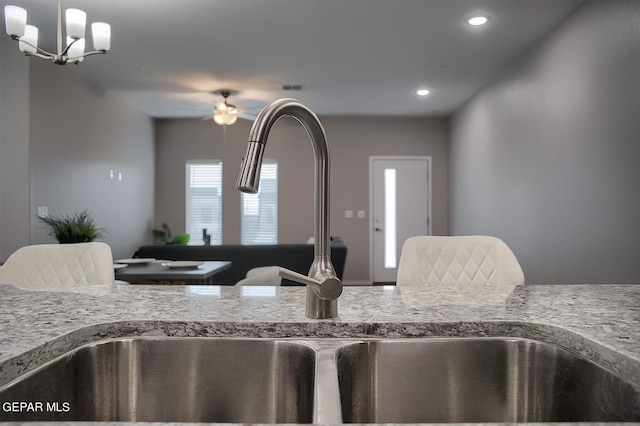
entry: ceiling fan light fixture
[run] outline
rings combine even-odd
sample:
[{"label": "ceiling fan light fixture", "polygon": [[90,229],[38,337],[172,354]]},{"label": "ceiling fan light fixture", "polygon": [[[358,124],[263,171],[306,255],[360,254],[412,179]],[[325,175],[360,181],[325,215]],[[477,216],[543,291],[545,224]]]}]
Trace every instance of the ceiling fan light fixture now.
[{"label": "ceiling fan light fixture", "polygon": [[235,105],[228,104],[227,99],[233,92],[227,90],[223,90],[219,92],[223,97],[224,101],[219,103],[213,111],[213,119],[216,124],[225,126],[234,124],[238,118],[238,111]]},{"label": "ceiling fan light fixture", "polygon": [[223,105],[221,109],[219,105],[213,112],[213,119],[216,124],[221,125],[230,125],[234,124],[237,120],[238,116],[237,115],[237,110],[235,107],[227,105]]}]

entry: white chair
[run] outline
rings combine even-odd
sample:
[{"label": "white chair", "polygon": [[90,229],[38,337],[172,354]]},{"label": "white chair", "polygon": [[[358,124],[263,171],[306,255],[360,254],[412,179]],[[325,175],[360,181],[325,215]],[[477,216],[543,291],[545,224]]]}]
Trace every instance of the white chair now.
[{"label": "white chair", "polygon": [[32,245],[23,247],[14,252],[0,268],[0,284],[12,284],[22,289],[29,290],[90,292],[110,289],[114,283],[114,273],[112,252],[110,246],[101,242],[88,242],[90,243]]},{"label": "white chair", "polygon": [[519,263],[514,254],[504,241],[498,238],[489,236],[418,236],[407,239],[403,246],[397,272],[397,286],[418,286],[422,285],[441,286],[479,286],[506,287],[525,284],[524,275]]},{"label": "white chair", "polygon": [[239,281],[234,285],[239,286],[280,286],[282,278],[279,275],[280,266],[266,266],[262,267],[251,268],[246,274],[245,278]]}]

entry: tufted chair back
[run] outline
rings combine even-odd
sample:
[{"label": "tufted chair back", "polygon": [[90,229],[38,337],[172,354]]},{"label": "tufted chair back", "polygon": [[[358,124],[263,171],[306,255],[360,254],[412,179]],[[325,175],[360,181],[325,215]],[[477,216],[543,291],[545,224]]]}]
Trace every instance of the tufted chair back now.
[{"label": "tufted chair back", "polygon": [[264,266],[250,269],[247,273],[245,278],[239,281],[234,285],[239,286],[258,286],[262,285],[269,286],[281,286],[282,279],[279,275],[280,266]]},{"label": "tufted chair back", "polygon": [[0,284],[12,284],[20,288],[29,290],[72,291],[81,291],[87,289],[110,288],[114,282],[113,258],[110,246],[101,242],[70,244],[46,244],[25,246],[15,251],[0,268]]},{"label": "tufted chair back", "polygon": [[416,236],[406,240],[403,246],[397,274],[397,285],[402,286],[434,285],[485,286],[511,286],[524,284],[524,275],[519,263],[514,254],[504,241],[498,238],[489,236]]}]

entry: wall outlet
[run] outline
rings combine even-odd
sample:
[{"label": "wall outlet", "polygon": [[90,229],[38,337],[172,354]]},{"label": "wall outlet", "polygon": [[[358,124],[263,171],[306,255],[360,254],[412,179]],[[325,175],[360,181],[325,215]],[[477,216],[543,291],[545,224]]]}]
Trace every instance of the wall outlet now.
[{"label": "wall outlet", "polygon": [[366,216],[365,210],[358,210],[357,213],[357,217],[360,218],[365,218]]},{"label": "wall outlet", "polygon": [[346,210],[345,213],[345,218],[353,218],[353,210]]},{"label": "wall outlet", "polygon": [[46,206],[37,206],[37,217],[40,218],[44,218],[48,217],[48,207]]}]

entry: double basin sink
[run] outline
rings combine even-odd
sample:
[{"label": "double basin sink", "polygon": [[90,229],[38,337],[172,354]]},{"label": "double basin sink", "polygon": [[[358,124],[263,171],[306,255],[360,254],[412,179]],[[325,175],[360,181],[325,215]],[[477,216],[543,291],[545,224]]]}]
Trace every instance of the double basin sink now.
[{"label": "double basin sink", "polygon": [[367,423],[640,421],[640,387],[578,355],[555,345],[532,340],[511,338],[337,339],[301,339],[136,337],[105,340],[79,347],[0,387],[1,416],[3,420],[32,421],[52,420],[71,421],[266,423]]}]

